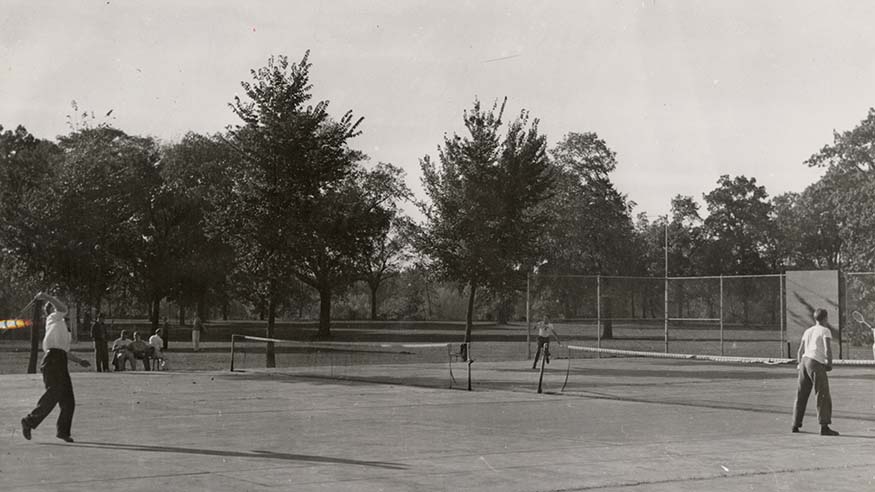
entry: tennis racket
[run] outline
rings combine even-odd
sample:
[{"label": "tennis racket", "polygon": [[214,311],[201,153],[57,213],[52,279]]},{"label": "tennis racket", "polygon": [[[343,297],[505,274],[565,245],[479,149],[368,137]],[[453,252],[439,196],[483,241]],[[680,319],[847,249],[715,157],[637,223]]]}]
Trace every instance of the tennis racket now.
[{"label": "tennis racket", "polygon": [[863,315],[858,311],[853,311],[851,316],[855,319],[854,320],[870,329],[874,329],[873,328],[868,322],[867,323]]}]

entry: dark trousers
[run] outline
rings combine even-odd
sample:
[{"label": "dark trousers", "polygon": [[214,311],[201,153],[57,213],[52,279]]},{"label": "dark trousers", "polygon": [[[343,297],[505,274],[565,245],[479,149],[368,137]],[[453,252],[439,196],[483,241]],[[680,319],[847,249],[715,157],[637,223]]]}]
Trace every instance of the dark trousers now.
[{"label": "dark trousers", "polygon": [[139,353],[134,355],[134,361],[131,362],[134,366],[134,370],[136,370],[136,364],[135,360],[141,360],[143,363],[145,371],[151,371],[150,362],[150,356],[151,352],[146,352],[144,353]]},{"label": "dark trousers", "polygon": [[95,354],[95,365],[97,372],[109,372],[109,359],[107,343],[105,340],[94,340]]},{"label": "dark trousers", "polygon": [[60,414],[57,421],[57,436],[70,436],[73,416],[75,408],[75,401],[72,384],[68,370],[67,354],[62,350],[51,349],[44,357],[41,366],[41,370],[46,390],[39,400],[36,407],[25,418],[29,427],[37,428],[45,418],[49,415],[57,404],[60,408]]},{"label": "dark trousers", "polygon": [[807,404],[812,388],[815,390],[818,421],[821,425],[831,424],[832,405],[827,373],[825,365],[807,357],[803,357],[799,370],[797,393],[794,407],[793,426],[801,427]]},{"label": "dark trousers", "polygon": [[536,352],[533,364],[533,368],[536,368],[540,355],[543,346],[545,363],[549,363],[549,337],[542,337],[538,336],[538,343]]}]

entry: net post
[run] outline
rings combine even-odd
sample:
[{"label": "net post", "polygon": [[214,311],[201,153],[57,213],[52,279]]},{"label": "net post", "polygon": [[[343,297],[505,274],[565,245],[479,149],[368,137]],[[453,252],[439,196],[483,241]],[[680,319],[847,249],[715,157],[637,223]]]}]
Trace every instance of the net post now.
[{"label": "net post", "polygon": [[547,348],[549,344],[545,344],[544,347],[544,351],[543,356],[541,359],[541,365],[539,375],[539,379],[537,391],[538,395],[542,393],[543,382],[543,378],[545,369],[547,354],[548,349]]},{"label": "net post", "polygon": [[565,378],[561,389],[560,392],[564,392],[565,389],[570,375],[571,363],[571,359],[572,351],[570,347],[567,347],[567,354],[568,364],[567,366]]},{"label": "net post", "polygon": [[455,379],[453,374],[452,365],[453,354],[452,349],[452,344],[448,343],[446,346],[447,350],[449,370],[450,376],[450,381],[449,388],[452,389],[455,382]]},{"label": "net post", "polygon": [[231,337],[231,343],[230,364],[230,372],[234,372],[235,341],[237,336],[237,335],[232,334]]}]

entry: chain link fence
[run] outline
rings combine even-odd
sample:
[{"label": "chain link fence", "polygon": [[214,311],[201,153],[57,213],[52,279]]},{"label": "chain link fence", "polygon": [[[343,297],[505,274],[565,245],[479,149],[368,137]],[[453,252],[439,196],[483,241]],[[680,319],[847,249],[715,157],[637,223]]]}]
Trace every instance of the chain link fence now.
[{"label": "chain link fence", "polygon": [[531,275],[528,284],[527,298],[529,331],[530,337],[535,323],[545,314],[550,317],[556,329],[564,339],[594,344],[602,348],[690,353],[695,354],[779,357],[784,351],[783,286],[782,275],[702,277],[651,277]]}]

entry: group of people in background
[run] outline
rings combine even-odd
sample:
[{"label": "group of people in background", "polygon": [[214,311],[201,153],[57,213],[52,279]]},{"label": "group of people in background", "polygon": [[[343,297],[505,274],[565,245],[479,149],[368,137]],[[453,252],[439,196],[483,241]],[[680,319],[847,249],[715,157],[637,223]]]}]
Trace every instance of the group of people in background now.
[{"label": "group of people in background", "polygon": [[112,365],[115,371],[124,371],[128,363],[132,370],[136,370],[136,361],[141,360],[146,371],[152,370],[151,361],[155,361],[160,364],[157,368],[163,369],[167,366],[163,351],[164,342],[161,336],[161,328],[157,329],[147,342],[143,340],[138,330],[133,332],[133,339],[129,338],[127,330],[122,330],[119,337],[113,341],[111,348],[111,357],[108,345],[108,330],[104,322],[104,317],[102,313],[98,313],[96,320],[91,324],[91,335],[95,349],[96,368],[97,372],[109,372],[109,366]]},{"label": "group of people in background", "polygon": [[[109,330],[104,321],[103,313],[98,313],[96,320],[91,324],[90,333],[94,346],[97,372],[110,372],[110,365],[117,371],[123,371],[129,365],[132,370],[136,370],[136,361],[141,360],[146,371],[152,370],[151,362],[156,361],[159,365],[154,369],[165,369],[167,361],[164,355],[165,341],[163,337],[169,336],[169,326],[165,317],[163,327],[156,329],[147,341],[143,340],[139,332],[135,330],[130,338],[127,330],[122,330],[118,338],[112,341],[111,347],[109,343],[110,339]],[[201,335],[206,330],[200,316],[195,314],[192,324],[192,344],[194,352],[199,352]]]}]

